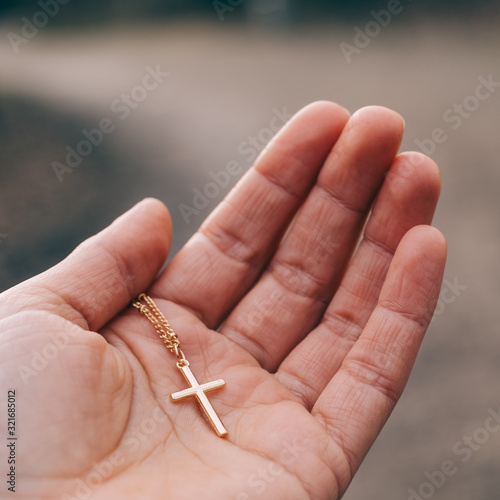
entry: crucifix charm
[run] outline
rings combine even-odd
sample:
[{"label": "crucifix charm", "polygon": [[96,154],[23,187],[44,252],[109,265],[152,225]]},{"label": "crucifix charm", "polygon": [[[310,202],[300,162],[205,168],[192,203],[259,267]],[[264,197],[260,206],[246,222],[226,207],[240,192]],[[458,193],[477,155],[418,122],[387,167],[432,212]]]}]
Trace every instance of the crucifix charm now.
[{"label": "crucifix charm", "polygon": [[159,336],[169,351],[176,355],[177,361],[177,366],[181,371],[186,380],[190,384],[190,388],[171,394],[171,398],[174,402],[182,400],[192,396],[195,396],[219,437],[225,437],[228,433],[209,401],[205,393],[225,386],[225,381],[220,379],[200,385],[188,366],[189,364],[182,350],[180,342],[176,334],[165,317],[151,297],[143,293],[137,298],[132,301],[132,306],[134,307],[151,322]]},{"label": "crucifix charm", "polygon": [[178,364],[178,367],[191,387],[187,389],[171,394],[171,398],[174,402],[182,400],[192,396],[195,396],[204,411],[219,437],[223,437],[228,434],[221,421],[212,406],[205,393],[225,386],[225,381],[220,379],[200,385],[194,375],[191,371],[188,364]]}]

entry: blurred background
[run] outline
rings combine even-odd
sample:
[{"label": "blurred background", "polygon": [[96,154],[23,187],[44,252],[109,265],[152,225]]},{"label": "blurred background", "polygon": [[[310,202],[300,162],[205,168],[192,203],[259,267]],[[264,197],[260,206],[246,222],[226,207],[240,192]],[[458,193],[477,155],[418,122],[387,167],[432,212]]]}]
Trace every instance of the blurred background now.
[{"label": "blurred background", "polygon": [[467,1],[396,0],[347,2],[311,0],[118,0],[74,2],[68,0],[2,1],[0,11],[0,291],[54,265],[80,243],[145,196],[156,196],[169,206],[174,222],[174,254],[242,175],[278,127],[304,105],[319,98],[337,101],[352,112],[364,105],[379,104],[395,109],[407,119],[403,149],[416,149],[431,155],[442,169],[443,193],[434,223],[449,239],[449,258],[441,298],[405,394],[344,498],[349,499],[465,499],[488,500],[500,498],[500,435],[490,419],[500,419],[499,267],[498,260],[500,240],[498,217],[500,82],[500,4],[492,1]]}]

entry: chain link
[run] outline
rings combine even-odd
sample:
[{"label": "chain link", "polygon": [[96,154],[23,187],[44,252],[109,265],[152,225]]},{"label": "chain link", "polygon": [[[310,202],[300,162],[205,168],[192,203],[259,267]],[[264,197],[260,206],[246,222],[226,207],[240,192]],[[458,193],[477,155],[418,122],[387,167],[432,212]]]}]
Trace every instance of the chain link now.
[{"label": "chain link", "polygon": [[132,301],[132,306],[138,309],[140,313],[146,317],[152,324],[165,345],[172,353],[176,355],[178,367],[186,366],[190,366],[182,351],[180,342],[176,334],[171,327],[168,322],[155,303],[149,296],[143,293],[138,296],[138,298]]}]

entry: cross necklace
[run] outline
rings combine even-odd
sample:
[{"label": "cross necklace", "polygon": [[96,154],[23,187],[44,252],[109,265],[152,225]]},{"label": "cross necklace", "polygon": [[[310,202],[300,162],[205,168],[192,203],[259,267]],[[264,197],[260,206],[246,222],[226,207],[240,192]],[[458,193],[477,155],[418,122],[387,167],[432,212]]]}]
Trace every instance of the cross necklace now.
[{"label": "cross necklace", "polygon": [[181,401],[194,395],[213,427],[219,437],[225,437],[228,433],[207,397],[205,393],[225,386],[225,381],[221,379],[206,383],[200,385],[190,368],[189,364],[182,351],[179,340],[176,334],[170,326],[167,320],[150,297],[143,293],[136,299],[132,301],[132,306],[138,309],[141,314],[145,316],[153,325],[155,329],[167,348],[177,356],[177,366],[191,387],[174,393],[170,397],[173,402]]}]

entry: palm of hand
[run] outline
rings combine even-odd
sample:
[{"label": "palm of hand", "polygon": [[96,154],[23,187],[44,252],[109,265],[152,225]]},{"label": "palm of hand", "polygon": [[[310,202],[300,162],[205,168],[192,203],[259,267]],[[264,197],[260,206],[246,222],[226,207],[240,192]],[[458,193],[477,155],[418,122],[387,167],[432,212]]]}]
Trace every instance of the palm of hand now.
[{"label": "palm of hand", "polygon": [[[37,412],[37,418],[22,426],[24,435],[29,435],[34,447],[24,468],[35,471],[38,481],[47,476],[47,498],[58,498],[63,490],[72,498],[130,498],[136,500],[155,498],[211,498],[210,488],[217,483],[213,498],[247,498],[265,493],[271,498],[309,498],[300,484],[319,474],[329,474],[321,460],[327,433],[297,399],[243,350],[223,338],[213,344],[213,334],[189,314],[180,312],[176,322],[180,331],[196,331],[192,342],[199,342],[205,352],[192,357],[191,365],[201,383],[215,378],[214,371],[224,374],[227,384],[224,395],[211,391],[209,398],[230,430],[229,439],[218,438],[200,412],[195,400],[172,404],[170,394],[187,386],[175,367],[175,358],[165,351],[141,318],[134,317],[137,311],[130,311],[104,329],[104,336],[110,345],[99,335],[66,324],[56,333],[54,318],[47,317],[47,337],[39,327],[37,334],[40,341],[30,338],[30,346],[40,352],[57,338],[63,347],[58,354],[58,362],[40,371],[36,381],[26,374],[30,386],[36,386],[37,397],[45,403]],[[57,442],[57,447],[47,449],[39,445],[48,441]],[[230,359],[220,358],[220,352],[230,353]],[[305,450],[313,455],[304,461]],[[43,499],[38,485],[36,493]],[[343,459],[339,453],[338,460],[341,466]],[[320,491],[325,498],[323,485]]]},{"label": "palm of hand", "polygon": [[[223,498],[243,500],[254,498],[321,499],[341,496],[402,391],[439,291],[445,253],[443,238],[430,227],[411,228],[430,222],[438,194],[438,174],[432,162],[419,156],[419,168],[407,170],[416,155],[394,158],[400,141],[401,122],[394,114],[379,108],[367,108],[344,128],[347,117],[339,107],[324,103],[311,106],[294,119],[263,154],[247,177],[152,285],[150,292],[178,335],[199,383],[225,378],[227,387],[207,394],[230,434],[226,439],[217,438],[194,399],[173,404],[169,395],[188,386],[175,366],[175,357],[165,350],[150,324],[131,307],[116,316],[151,281],[164,259],[171,235],[167,215],[157,202],[145,202],[50,271],[5,293],[2,364],[10,386],[19,385],[24,414],[19,424],[30,450],[22,456],[26,498],[94,498],[98,499]],[[378,191],[377,203],[356,256],[345,271],[362,224]],[[324,189],[331,176],[352,200],[338,200]],[[350,179],[338,158],[361,165]],[[277,251],[277,244],[299,206],[295,224]],[[378,154],[380,165],[363,166],[363,158]],[[16,356],[7,356],[4,346],[15,343]],[[314,134],[303,133],[311,122],[318,128]],[[389,166],[391,170],[380,188],[381,179]],[[33,353],[39,353],[37,366],[33,367]],[[377,123],[384,120],[385,130],[378,131]]]}]

